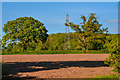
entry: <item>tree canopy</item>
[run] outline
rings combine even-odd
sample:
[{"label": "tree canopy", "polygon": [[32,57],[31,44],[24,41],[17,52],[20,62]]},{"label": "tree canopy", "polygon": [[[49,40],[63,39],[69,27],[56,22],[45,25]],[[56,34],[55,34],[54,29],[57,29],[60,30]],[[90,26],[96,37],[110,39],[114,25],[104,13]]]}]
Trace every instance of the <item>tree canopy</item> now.
[{"label": "tree canopy", "polygon": [[81,35],[76,37],[82,42],[83,51],[84,50],[88,49],[89,46],[87,48],[87,45],[89,45],[88,43],[94,44],[93,43],[95,44],[91,46],[96,46],[93,48],[100,46],[100,44],[105,43],[105,39],[108,32],[107,29],[109,28],[103,28],[101,29],[102,24],[99,24],[99,23],[95,15],[97,15],[92,13],[91,13],[88,19],[84,16],[79,17],[83,20],[83,22],[79,24],[82,24],[80,25],[75,24],[72,22],[67,23],[69,24],[65,23],[66,26],[69,26],[79,34]]},{"label": "tree canopy", "polygon": [[4,47],[6,42],[10,43],[14,43],[19,42],[20,45],[21,43],[22,48],[23,46],[25,50],[26,49],[30,47],[33,47],[31,48],[36,47],[32,44],[38,43],[40,41],[45,42],[48,36],[47,32],[49,31],[45,28],[44,24],[39,21],[34,19],[35,18],[29,17],[19,17],[21,18],[17,18],[16,20],[9,21],[5,24],[4,25],[3,32],[5,32],[5,35],[3,36],[3,40],[2,38],[4,45],[3,43]]}]

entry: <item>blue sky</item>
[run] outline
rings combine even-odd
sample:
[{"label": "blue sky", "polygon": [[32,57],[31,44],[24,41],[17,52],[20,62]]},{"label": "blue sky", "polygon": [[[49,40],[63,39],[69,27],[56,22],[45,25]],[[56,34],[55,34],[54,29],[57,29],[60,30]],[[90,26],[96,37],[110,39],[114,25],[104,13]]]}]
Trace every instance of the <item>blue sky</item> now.
[{"label": "blue sky", "polygon": [[[110,33],[115,34],[113,33],[118,33],[118,2],[2,2],[2,26],[7,23],[7,21],[15,20],[17,18],[22,17],[26,17],[24,16],[30,17],[30,16],[36,19],[45,24],[45,25],[48,30],[48,34],[57,33],[61,33],[65,32],[65,27],[64,25],[65,21],[66,17],[65,19],[67,12],[69,15],[69,17],[70,21],[76,24],[79,24],[81,21],[80,16],[83,15],[87,17],[88,17],[90,13],[95,13],[97,18],[98,18],[99,23],[103,24],[103,26],[101,26],[105,28],[108,27],[109,34]],[[73,32],[73,30],[69,30],[72,32]]]},{"label": "blue sky", "polygon": [[0,0],[3,2],[119,2],[119,0]]}]

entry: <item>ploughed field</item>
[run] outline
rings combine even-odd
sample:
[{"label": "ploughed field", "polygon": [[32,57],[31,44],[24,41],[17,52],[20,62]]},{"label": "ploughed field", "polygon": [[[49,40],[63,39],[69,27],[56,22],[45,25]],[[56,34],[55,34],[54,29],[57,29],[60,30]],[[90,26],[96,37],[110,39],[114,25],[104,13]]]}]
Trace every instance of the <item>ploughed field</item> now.
[{"label": "ploughed field", "polygon": [[2,61],[5,62],[5,63],[9,69],[10,73],[10,75],[12,75],[16,77],[29,78],[33,79],[36,78],[90,78],[95,76],[104,75],[108,75],[110,70],[113,70],[108,65],[104,64],[104,62],[105,58],[109,56],[109,54],[44,54],[42,55],[2,55]]}]

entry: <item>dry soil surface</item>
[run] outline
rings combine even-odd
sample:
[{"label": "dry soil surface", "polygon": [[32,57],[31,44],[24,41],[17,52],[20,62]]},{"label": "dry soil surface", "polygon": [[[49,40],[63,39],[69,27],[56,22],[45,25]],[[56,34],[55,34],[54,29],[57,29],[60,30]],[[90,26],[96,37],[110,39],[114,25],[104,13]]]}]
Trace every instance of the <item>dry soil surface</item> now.
[{"label": "dry soil surface", "polygon": [[108,54],[50,54],[48,55],[2,55],[2,61],[7,65],[9,70],[10,70],[10,74],[19,77],[23,77],[40,78],[90,78],[96,75],[96,76],[105,74],[108,75],[108,72],[113,69],[108,66],[109,65],[104,64],[104,60],[110,55]]}]

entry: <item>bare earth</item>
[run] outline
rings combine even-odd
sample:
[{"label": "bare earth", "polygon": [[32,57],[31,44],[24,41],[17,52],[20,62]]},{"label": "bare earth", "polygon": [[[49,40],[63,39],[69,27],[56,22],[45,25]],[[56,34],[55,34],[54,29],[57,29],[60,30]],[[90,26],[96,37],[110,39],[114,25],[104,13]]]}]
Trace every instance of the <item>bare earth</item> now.
[{"label": "bare earth", "polygon": [[104,64],[104,62],[105,58],[109,56],[109,54],[51,54],[47,55],[2,55],[2,61],[6,63],[6,64],[10,70],[10,74],[19,77],[27,77],[44,78],[90,78],[96,75],[98,76],[99,75],[108,74],[109,71],[113,69],[109,67],[110,66]]}]

